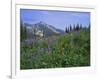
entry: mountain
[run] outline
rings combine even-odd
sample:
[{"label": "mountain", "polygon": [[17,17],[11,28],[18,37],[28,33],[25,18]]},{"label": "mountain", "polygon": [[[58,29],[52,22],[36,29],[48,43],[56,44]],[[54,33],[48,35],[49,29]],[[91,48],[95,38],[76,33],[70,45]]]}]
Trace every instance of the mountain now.
[{"label": "mountain", "polygon": [[24,26],[26,26],[28,33],[28,34],[31,38],[31,35],[33,38],[34,32],[33,33],[34,29],[36,31],[43,31],[44,36],[46,37],[50,36],[64,33],[65,32],[61,30],[56,28],[55,27],[44,22],[41,21],[35,24],[29,24],[25,23]]}]

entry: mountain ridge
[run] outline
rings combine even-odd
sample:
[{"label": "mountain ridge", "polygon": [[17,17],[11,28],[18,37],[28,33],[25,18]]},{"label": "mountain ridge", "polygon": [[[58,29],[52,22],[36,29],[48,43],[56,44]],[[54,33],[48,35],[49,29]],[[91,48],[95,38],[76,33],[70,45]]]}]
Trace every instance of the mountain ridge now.
[{"label": "mountain ridge", "polygon": [[23,23],[25,24],[23,25],[27,28],[28,32],[33,33],[33,30],[39,31],[43,31],[45,37],[51,36],[56,34],[60,34],[64,33],[64,31],[54,27],[54,26],[48,24],[42,21],[39,22],[34,24]]}]

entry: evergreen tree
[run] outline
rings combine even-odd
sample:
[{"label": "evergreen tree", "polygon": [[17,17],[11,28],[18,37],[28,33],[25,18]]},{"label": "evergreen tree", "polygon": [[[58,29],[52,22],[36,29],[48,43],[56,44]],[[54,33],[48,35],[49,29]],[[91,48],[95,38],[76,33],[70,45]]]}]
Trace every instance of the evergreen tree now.
[{"label": "evergreen tree", "polygon": [[68,33],[69,32],[68,27],[66,27],[65,32]]},{"label": "evergreen tree", "polygon": [[68,33],[68,30],[66,26],[65,32]]},{"label": "evergreen tree", "polygon": [[27,38],[27,30],[22,21],[21,19],[20,26],[20,37],[21,41],[22,41]]},{"label": "evergreen tree", "polygon": [[73,26],[73,31],[77,30],[76,29],[75,23]]},{"label": "evergreen tree", "polygon": [[88,26],[88,27],[90,31],[90,25],[91,27],[90,22]]},{"label": "evergreen tree", "polygon": [[70,33],[72,31],[72,27],[70,23],[70,28],[69,26],[70,29]]},{"label": "evergreen tree", "polygon": [[28,28],[24,27],[24,31],[25,35],[24,33],[25,37],[24,37],[26,40],[27,36],[27,29]]},{"label": "evergreen tree", "polygon": [[82,24],[80,24],[79,29],[82,29]]},{"label": "evergreen tree", "polygon": [[76,31],[80,30],[79,29],[79,24],[77,24],[76,27]]}]

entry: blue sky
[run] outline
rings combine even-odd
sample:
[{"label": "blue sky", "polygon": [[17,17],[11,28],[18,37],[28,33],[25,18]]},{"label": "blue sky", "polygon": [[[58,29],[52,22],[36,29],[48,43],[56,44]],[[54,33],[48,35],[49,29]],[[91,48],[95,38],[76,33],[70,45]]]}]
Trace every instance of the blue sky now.
[{"label": "blue sky", "polygon": [[72,24],[77,24],[78,23],[83,25],[84,26],[88,26],[90,22],[90,13],[88,12],[81,12],[67,11],[55,11],[45,10],[41,10],[27,9],[21,9],[20,12],[20,19],[25,23],[27,23],[34,24],[39,22],[42,21],[50,25],[52,25],[59,29],[62,29],[63,30],[71,24],[74,25]]}]

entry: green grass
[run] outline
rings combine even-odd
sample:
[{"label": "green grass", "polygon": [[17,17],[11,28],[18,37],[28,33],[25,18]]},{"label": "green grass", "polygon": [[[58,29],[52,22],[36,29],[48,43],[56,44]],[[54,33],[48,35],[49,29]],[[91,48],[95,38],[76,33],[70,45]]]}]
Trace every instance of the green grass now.
[{"label": "green grass", "polygon": [[20,64],[21,69],[31,69],[48,68],[52,68],[69,67],[77,67],[86,66],[90,66],[90,34],[89,30],[81,30],[77,32],[71,32],[67,34],[56,36],[50,37],[39,42],[39,41],[37,42],[32,45],[28,46],[21,46],[21,61],[20,59],[21,64],[21,66]]}]

